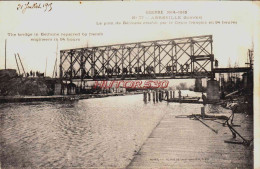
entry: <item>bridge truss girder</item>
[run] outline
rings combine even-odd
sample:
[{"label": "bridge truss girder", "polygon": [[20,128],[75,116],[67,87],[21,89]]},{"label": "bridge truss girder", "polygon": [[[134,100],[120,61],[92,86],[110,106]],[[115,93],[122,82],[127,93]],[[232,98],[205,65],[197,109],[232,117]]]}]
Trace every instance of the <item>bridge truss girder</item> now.
[{"label": "bridge truss girder", "polygon": [[212,45],[213,40],[211,35],[207,35],[205,36],[199,36],[164,40],[133,43],[113,45],[81,48],[65,50],[60,50],[60,78],[64,80],[83,79],[101,80],[122,79],[145,79],[168,78],[168,79],[181,78],[212,77],[215,75],[212,74],[214,58],[212,50],[213,46]]}]

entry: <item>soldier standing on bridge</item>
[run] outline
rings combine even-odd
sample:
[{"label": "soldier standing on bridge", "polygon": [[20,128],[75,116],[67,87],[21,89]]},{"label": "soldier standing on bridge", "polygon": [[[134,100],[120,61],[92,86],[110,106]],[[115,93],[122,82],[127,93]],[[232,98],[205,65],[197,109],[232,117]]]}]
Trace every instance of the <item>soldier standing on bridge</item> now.
[{"label": "soldier standing on bridge", "polygon": [[204,107],[207,103],[207,98],[203,93],[202,91],[202,98]]},{"label": "soldier standing on bridge", "polygon": [[215,59],[215,67],[218,68],[218,61],[219,60]]}]

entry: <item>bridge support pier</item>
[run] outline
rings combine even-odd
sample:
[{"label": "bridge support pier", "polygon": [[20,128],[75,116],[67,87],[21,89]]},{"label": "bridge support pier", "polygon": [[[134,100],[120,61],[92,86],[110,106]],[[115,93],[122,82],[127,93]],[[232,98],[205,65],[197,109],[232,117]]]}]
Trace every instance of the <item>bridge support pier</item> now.
[{"label": "bridge support pier", "polygon": [[148,101],[152,100],[151,99],[151,94],[148,90]]},{"label": "bridge support pier", "polygon": [[156,93],[156,102],[158,102],[158,95],[159,95],[157,90]]},{"label": "bridge support pier", "polygon": [[202,92],[202,78],[196,78],[195,81],[195,86],[194,91],[197,92]]},{"label": "bridge support pier", "polygon": [[219,87],[219,82],[215,80],[208,80],[207,83],[207,102],[212,103],[218,102],[220,100]]},{"label": "bridge support pier", "polygon": [[167,89],[166,94],[166,98],[168,102],[169,99],[169,91]]},{"label": "bridge support pier", "polygon": [[155,91],[152,91],[153,98],[153,102],[155,102]]}]

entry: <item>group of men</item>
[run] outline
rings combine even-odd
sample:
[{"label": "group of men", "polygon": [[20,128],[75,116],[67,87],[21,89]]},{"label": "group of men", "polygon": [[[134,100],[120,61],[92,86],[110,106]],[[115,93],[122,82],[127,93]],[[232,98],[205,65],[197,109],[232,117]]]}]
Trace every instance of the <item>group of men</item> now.
[{"label": "group of men", "polygon": [[31,69],[31,71],[26,73],[25,76],[28,77],[44,77],[44,73],[37,72],[39,71],[33,72]]}]

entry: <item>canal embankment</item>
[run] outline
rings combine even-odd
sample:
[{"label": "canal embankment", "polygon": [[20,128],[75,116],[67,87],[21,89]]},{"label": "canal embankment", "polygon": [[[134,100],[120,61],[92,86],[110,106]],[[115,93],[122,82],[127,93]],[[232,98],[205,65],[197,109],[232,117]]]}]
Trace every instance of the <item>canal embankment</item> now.
[{"label": "canal embankment", "polygon": [[[195,119],[185,118],[177,118],[179,117],[194,113],[201,112],[198,106],[190,104],[182,104],[181,106],[177,106],[175,111],[167,113],[153,130],[139,151],[135,155],[135,156],[127,168],[135,169],[146,168],[167,168],[165,169],[179,168],[239,168],[243,169],[248,168],[248,169],[253,167],[253,142],[251,141],[249,145],[245,146],[242,139],[238,136],[235,139],[227,125],[223,126],[223,120],[212,120],[202,119],[203,123]],[[241,134],[245,140],[252,140],[253,136],[253,116],[241,113],[235,115],[233,122],[235,130]],[[231,112],[218,106],[216,107],[208,107],[207,110],[219,110],[218,114],[214,113],[216,116],[220,113],[228,117],[231,115]],[[190,106],[194,107],[192,112]]]},{"label": "canal embankment", "polygon": [[117,92],[99,91],[93,92],[93,90],[89,90],[87,93],[81,92],[75,92],[72,94],[65,94],[61,95],[61,85],[59,79],[52,78],[46,77],[26,77],[18,76],[15,70],[2,70],[0,73],[0,103],[27,102],[31,102],[54,101],[65,101],[94,98],[99,98],[115,96],[130,95],[141,94],[137,91],[129,92]]}]

